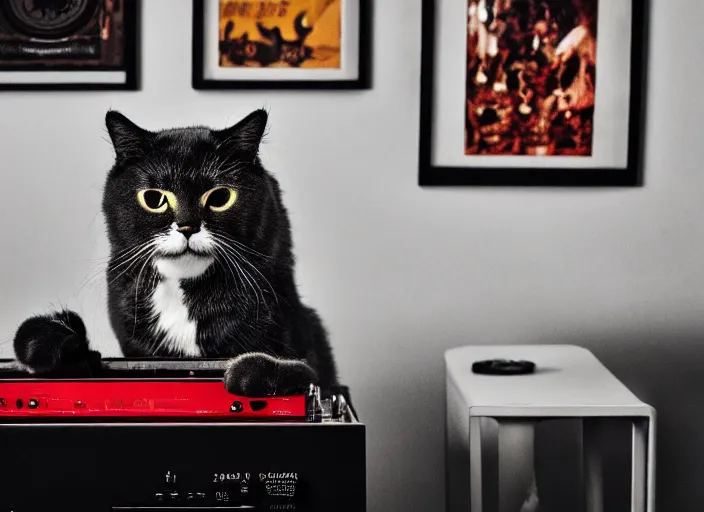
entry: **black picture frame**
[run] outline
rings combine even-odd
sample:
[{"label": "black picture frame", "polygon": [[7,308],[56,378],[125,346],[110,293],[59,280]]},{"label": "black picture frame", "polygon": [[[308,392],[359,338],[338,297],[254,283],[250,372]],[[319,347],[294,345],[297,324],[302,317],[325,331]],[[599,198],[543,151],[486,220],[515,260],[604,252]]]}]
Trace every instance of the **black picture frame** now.
[{"label": "black picture frame", "polygon": [[420,126],[418,184],[423,187],[487,186],[598,187],[638,187],[643,185],[643,145],[645,116],[646,70],[648,51],[649,0],[631,0],[633,10],[630,63],[631,67],[627,167],[620,169],[590,168],[509,168],[483,167],[459,167],[437,166],[433,164],[432,144],[433,130],[433,89],[435,82],[434,71],[435,63],[436,13],[438,2],[448,0],[422,0],[422,37],[420,89]]},{"label": "black picture frame", "polygon": [[[141,0],[121,0],[124,11],[124,31],[126,35],[124,46],[124,64],[120,70],[125,72],[125,81],[120,83],[96,82],[77,82],[69,83],[65,82],[23,83],[0,83],[0,91],[121,91],[136,91],[140,89],[139,57],[140,39],[140,18]],[[33,72],[60,71],[84,71],[70,65],[66,65],[47,67],[37,65],[23,67],[23,71]],[[4,71],[16,71],[16,68],[0,65],[0,74]],[[100,71],[113,70],[109,67],[94,66],[90,70]]]},{"label": "black picture frame", "polygon": [[357,77],[353,79],[327,80],[216,80],[205,78],[203,73],[204,61],[204,9],[203,0],[193,0],[192,29],[192,88],[198,90],[366,90],[372,87],[371,67],[372,51],[372,0],[353,0],[360,3],[359,38],[358,50],[359,56]]}]

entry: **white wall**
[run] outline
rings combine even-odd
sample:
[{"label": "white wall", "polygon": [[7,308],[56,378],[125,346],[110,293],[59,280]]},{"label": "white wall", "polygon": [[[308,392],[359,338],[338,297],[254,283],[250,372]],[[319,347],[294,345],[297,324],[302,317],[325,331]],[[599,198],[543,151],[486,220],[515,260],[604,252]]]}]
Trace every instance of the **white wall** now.
[{"label": "white wall", "polygon": [[143,91],[127,93],[0,94],[0,219],[2,226],[0,261],[0,356],[10,357],[13,328],[28,315],[60,302],[78,309],[87,320],[91,334],[106,355],[118,355],[105,315],[102,275],[82,287],[108,256],[99,213],[102,180],[112,158],[102,123],[106,109],[115,107],[150,129],[197,122],[223,126],[262,104],[271,109],[271,131],[265,161],[281,180],[294,225],[301,287],[306,299],[320,310],[329,328],[343,375],[368,426],[369,510],[439,511],[443,504],[443,350],[467,343],[580,343],[592,349],[623,381],[660,411],[659,468],[659,510],[694,510],[704,498],[697,471],[703,450],[701,400],[704,378],[704,270],[704,207],[702,66],[704,3],[697,0],[654,2],[648,111],[646,187],[633,190],[421,189],[416,185],[420,50],[420,0],[376,1],[374,90],[358,93],[194,92],[190,86],[190,0],[149,0],[144,2]]}]

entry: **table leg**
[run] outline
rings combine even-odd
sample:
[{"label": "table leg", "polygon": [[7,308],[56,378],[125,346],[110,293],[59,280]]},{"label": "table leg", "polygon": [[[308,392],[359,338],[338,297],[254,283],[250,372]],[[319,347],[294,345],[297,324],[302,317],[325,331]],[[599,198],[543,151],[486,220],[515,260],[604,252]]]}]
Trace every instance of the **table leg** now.
[{"label": "table leg", "polygon": [[647,499],[646,498],[647,487],[648,431],[648,420],[637,420],[633,422],[632,439],[632,487],[631,491],[632,501],[632,512],[646,512]]},{"label": "table leg", "polygon": [[604,426],[601,420],[597,418],[585,418],[583,421],[583,456],[584,488],[586,508],[586,512],[604,512],[603,466],[603,449],[602,438]]},{"label": "table leg", "polygon": [[535,476],[534,456],[535,420],[531,419],[502,419],[498,420],[499,425],[498,432],[499,438],[498,442],[499,462],[498,466],[499,478],[499,507],[498,512],[519,512],[531,489]]}]

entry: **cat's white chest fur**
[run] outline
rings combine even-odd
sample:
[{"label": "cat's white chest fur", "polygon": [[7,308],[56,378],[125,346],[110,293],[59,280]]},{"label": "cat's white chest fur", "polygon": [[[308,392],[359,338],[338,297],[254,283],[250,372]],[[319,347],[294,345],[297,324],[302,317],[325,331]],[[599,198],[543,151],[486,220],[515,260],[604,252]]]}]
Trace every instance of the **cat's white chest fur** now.
[{"label": "cat's white chest fur", "polygon": [[189,318],[189,312],[185,302],[184,293],[180,283],[182,279],[194,278],[204,273],[212,263],[212,259],[187,257],[176,259],[157,259],[155,266],[163,278],[156,287],[151,297],[151,310],[156,321],[155,330],[163,336],[162,347],[170,351],[184,356],[197,357],[201,356],[201,351],[197,344],[197,322]]}]

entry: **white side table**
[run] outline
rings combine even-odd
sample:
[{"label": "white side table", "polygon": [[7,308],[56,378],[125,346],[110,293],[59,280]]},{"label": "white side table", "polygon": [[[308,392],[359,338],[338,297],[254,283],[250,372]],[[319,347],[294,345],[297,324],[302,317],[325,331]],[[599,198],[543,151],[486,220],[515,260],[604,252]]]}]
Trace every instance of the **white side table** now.
[{"label": "white side table", "polygon": [[[447,510],[451,512],[520,512],[523,501],[534,477],[534,440],[536,424],[542,420],[554,418],[580,418],[582,426],[582,478],[586,512],[604,512],[602,465],[600,446],[600,418],[619,418],[632,423],[630,512],[654,512],[655,410],[636,397],[587,349],[569,345],[532,345],[500,346],[468,346],[450,350],[445,353],[446,376],[446,454]],[[473,362],[493,359],[527,360],[536,364],[536,370],[533,374],[504,376],[475,374],[472,370]],[[499,475],[493,497],[487,496],[487,482],[482,482],[483,465],[494,464]],[[498,422],[498,434],[493,447],[486,439],[486,417]]]}]

